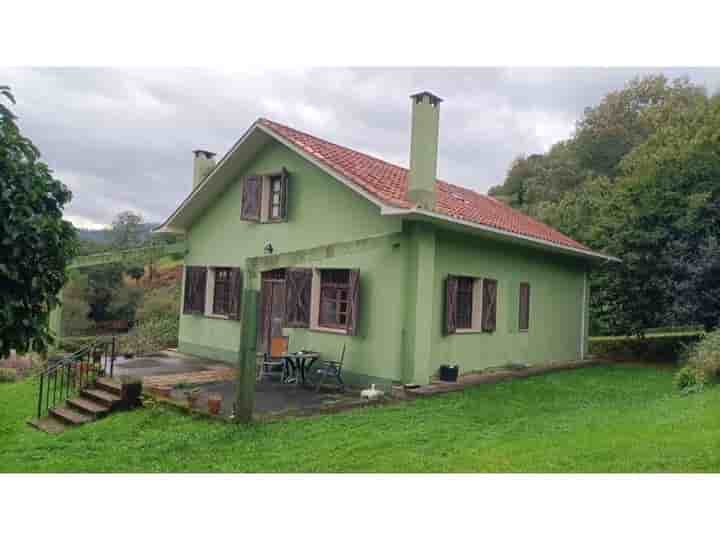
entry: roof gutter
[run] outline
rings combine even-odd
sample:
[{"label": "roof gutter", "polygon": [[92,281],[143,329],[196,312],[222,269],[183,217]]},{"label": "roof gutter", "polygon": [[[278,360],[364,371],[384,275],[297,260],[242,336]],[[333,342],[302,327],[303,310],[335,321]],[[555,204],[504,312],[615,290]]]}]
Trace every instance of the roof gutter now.
[{"label": "roof gutter", "polygon": [[382,215],[414,217],[434,219],[452,223],[503,237],[511,238],[522,242],[536,245],[554,251],[559,251],[587,258],[604,260],[611,262],[623,262],[619,258],[587,250],[572,247],[529,236],[502,230],[497,228],[451,217],[446,215],[417,208],[415,209],[403,209],[386,207],[381,210]]}]

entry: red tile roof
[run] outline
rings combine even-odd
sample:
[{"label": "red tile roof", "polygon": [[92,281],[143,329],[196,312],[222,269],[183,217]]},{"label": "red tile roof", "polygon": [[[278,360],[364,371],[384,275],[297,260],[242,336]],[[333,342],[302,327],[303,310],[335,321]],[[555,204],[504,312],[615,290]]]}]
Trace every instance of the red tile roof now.
[{"label": "red tile roof", "polygon": [[[357,185],[389,206],[408,209],[414,207],[406,198],[408,187],[408,170],[360,152],[349,149],[266,119],[260,119],[259,123],[303,151]],[[506,205],[494,198],[438,179],[436,183],[437,199],[435,212],[457,219],[491,227],[499,230],[523,235],[568,247],[589,251],[590,249],[556,230]]]}]

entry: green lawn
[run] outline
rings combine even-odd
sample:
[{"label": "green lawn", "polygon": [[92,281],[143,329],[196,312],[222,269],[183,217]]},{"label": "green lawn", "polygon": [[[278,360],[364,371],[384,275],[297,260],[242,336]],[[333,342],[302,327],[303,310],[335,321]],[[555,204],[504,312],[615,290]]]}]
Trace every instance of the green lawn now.
[{"label": "green lawn", "polygon": [[168,472],[180,471],[357,472],[364,471],[405,472],[455,471],[560,472],[720,471],[720,388],[712,388],[702,393],[680,398],[671,387],[672,370],[626,365],[615,365],[589,368],[474,388],[467,391],[397,405],[246,427],[203,421],[160,407],[120,414],[59,436],[49,436],[24,425],[33,408],[34,390],[32,381],[0,386],[0,471],[15,472],[81,471]]}]

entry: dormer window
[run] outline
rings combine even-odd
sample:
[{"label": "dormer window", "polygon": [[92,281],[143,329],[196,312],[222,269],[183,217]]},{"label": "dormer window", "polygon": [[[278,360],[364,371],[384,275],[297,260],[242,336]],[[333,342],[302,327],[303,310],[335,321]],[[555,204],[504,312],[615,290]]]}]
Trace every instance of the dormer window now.
[{"label": "dormer window", "polygon": [[241,207],[241,220],[263,223],[287,221],[287,193],[288,173],[284,169],[279,173],[260,176],[249,176],[242,179],[243,185]]}]

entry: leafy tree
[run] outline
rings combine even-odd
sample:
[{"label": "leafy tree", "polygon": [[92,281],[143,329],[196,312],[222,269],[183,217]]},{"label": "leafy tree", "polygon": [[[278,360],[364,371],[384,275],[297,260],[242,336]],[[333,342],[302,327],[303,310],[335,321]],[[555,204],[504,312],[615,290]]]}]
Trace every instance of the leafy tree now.
[{"label": "leafy tree", "polygon": [[113,247],[117,249],[130,249],[138,246],[142,243],[143,227],[143,220],[142,216],[131,211],[125,211],[118,214],[114,220],[112,226]]},{"label": "leafy tree", "polygon": [[145,272],[144,266],[140,265],[131,266],[125,269],[125,273],[137,282],[138,284],[140,279],[144,276]]},{"label": "leafy tree", "polygon": [[96,322],[121,319],[130,321],[134,320],[137,307],[142,297],[142,290],[126,287],[123,282],[123,266],[119,263],[111,263],[87,268],[87,283],[85,291],[85,299],[89,307],[88,318]]},{"label": "leafy tree", "polygon": [[609,196],[613,201],[597,222],[597,234],[606,240],[606,248],[623,257],[623,264],[605,273],[603,286],[598,292],[597,301],[613,307],[615,311],[612,326],[618,330],[635,332],[650,326],[702,324],[708,329],[716,325],[720,317],[720,288],[716,271],[720,265],[715,247],[720,236],[720,97],[716,97],[692,112],[680,110],[667,117],[669,124],[652,135],[647,142],[633,150],[623,161],[621,168],[624,176]]},{"label": "leafy tree", "polygon": [[[63,207],[71,201],[71,193],[63,183],[52,176],[52,171],[40,159],[40,153],[30,140],[22,135],[15,122],[16,117],[5,104],[0,102],[0,245],[0,356],[6,356],[12,348],[22,353],[30,349],[43,352],[53,340],[48,328],[49,313],[58,303],[57,296],[66,281],[65,268],[76,253],[77,241],[74,226],[62,218]],[[8,86],[0,86],[0,95],[14,105],[15,101]]]}]

